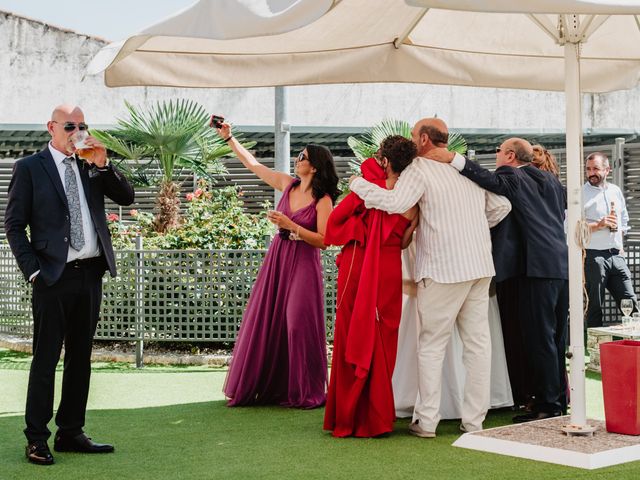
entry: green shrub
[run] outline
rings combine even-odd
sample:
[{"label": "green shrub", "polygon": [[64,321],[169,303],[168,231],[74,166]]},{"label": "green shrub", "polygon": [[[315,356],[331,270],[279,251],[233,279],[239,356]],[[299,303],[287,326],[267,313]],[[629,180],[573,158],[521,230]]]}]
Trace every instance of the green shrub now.
[{"label": "green shrub", "polygon": [[132,210],[128,213],[135,219],[131,222],[121,222],[117,214],[109,213],[107,218],[113,241],[114,248],[124,250],[134,248],[136,235],[142,235],[144,249],[182,250],[249,249],[259,249],[266,248],[266,240],[271,237],[275,229],[266,218],[266,210],[270,206],[265,204],[265,213],[257,214],[249,214],[244,211],[241,190],[233,186],[211,189],[205,180],[200,180],[196,191],[187,193],[185,197],[187,208],[178,227],[170,229],[165,233],[156,233],[153,223],[154,217],[153,213]]}]

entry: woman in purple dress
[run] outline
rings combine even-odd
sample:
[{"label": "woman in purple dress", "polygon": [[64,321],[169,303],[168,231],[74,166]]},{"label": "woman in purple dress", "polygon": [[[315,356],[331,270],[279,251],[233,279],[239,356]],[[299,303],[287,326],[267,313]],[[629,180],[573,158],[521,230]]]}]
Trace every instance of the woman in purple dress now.
[{"label": "woman in purple dress", "polygon": [[314,408],[325,404],[327,371],[322,270],[320,256],[327,221],[339,192],[337,187],[338,179],[330,150],[325,147],[310,144],[298,156],[295,163],[296,178],[284,173],[275,171],[259,163],[231,134],[229,125],[224,123],[218,132],[246,167],[269,185],[284,193],[275,211],[268,212],[268,219],[279,228],[279,234],[272,241],[251,293],[235,345],[232,359],[223,390],[228,399],[228,406],[268,404],[276,404],[289,407]]}]

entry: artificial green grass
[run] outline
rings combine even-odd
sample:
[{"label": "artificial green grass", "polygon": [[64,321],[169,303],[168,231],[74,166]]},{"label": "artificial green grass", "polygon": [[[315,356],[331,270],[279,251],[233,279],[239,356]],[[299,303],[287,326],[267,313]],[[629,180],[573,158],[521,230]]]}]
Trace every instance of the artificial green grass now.
[{"label": "artificial green grass", "polygon": [[[48,468],[28,464],[24,456],[23,418],[22,413],[27,371],[23,369],[0,369],[0,412],[6,412],[0,419],[0,479],[141,479],[251,479],[324,478],[353,480],[362,478],[493,479],[580,479],[587,478],[636,479],[640,473],[640,462],[589,471],[451,447],[460,434],[457,421],[443,421],[438,428],[438,438],[422,439],[407,435],[408,420],[399,420],[392,436],[378,439],[336,439],[321,429],[324,409],[298,410],[274,407],[226,408],[220,391],[225,372],[219,370],[186,372],[168,369],[131,372],[94,371],[86,429],[97,441],[113,442],[117,449],[115,454],[97,455],[54,453],[56,464]],[[488,428],[511,423],[512,412],[503,410],[490,413],[484,425]],[[599,394],[598,376],[587,379],[589,417],[600,403],[592,403],[590,396]],[[17,401],[9,396],[21,397]]]},{"label": "artificial green grass", "polygon": [[[96,439],[113,441],[117,453],[104,455],[56,454],[56,465],[46,468],[30,465],[23,458],[22,417],[0,417],[0,474],[3,479],[62,479],[75,478],[108,479],[181,479],[274,478],[382,478],[487,479],[533,478],[537,479],[624,478],[637,478],[640,469],[634,463],[591,472],[560,466],[455,448],[450,445],[459,436],[457,420],[441,422],[436,439],[419,439],[406,434],[407,420],[397,422],[396,430],[389,438],[373,439],[335,439],[321,430],[322,410],[305,411],[276,408],[227,408],[223,401],[129,410],[89,411],[88,420]],[[508,423],[511,412],[491,413],[487,427]]]}]

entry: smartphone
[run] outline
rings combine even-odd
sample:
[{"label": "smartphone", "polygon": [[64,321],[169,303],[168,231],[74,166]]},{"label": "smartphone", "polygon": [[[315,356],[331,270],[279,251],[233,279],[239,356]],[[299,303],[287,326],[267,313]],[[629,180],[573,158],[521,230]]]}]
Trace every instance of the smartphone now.
[{"label": "smartphone", "polygon": [[221,128],[224,122],[224,117],[220,116],[214,114],[214,115],[211,116],[210,123],[210,127],[219,129],[220,128]]}]

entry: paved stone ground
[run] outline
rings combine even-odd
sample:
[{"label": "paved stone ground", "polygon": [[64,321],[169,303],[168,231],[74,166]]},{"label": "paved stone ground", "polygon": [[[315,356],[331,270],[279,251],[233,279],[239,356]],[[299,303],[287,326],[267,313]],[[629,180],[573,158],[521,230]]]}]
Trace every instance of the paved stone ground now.
[{"label": "paved stone ground", "polygon": [[[177,352],[166,348],[158,347],[156,342],[152,348],[145,347],[143,358],[145,364],[174,365],[228,366],[231,359],[232,350],[218,350],[214,353],[193,353]],[[135,347],[132,343],[116,342],[95,342],[92,354],[92,362],[112,362],[135,363]],[[32,350],[32,343],[31,338],[19,337],[0,333],[0,347],[31,354]],[[327,344],[328,363],[331,364],[332,350],[332,344]]]},{"label": "paved stone ground", "polygon": [[[192,354],[181,352],[173,352],[167,349],[159,349],[155,347],[144,351],[143,359],[145,364],[176,365],[200,365],[227,366],[232,355],[230,351],[220,351],[213,353]],[[100,342],[95,344],[92,354],[92,362],[112,362],[135,363],[135,347],[119,343],[115,348],[110,344]],[[0,334],[0,347],[31,354],[32,350],[32,340],[28,338]]]},{"label": "paved stone ground", "polygon": [[539,446],[555,448],[589,454],[599,453],[606,451],[640,444],[640,436],[624,435],[606,432],[605,421],[588,419],[587,424],[597,427],[595,433],[589,437],[567,436],[560,428],[570,423],[570,416],[562,416],[523,424],[506,426],[474,433],[475,435]]}]

